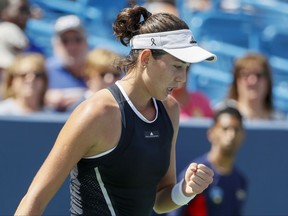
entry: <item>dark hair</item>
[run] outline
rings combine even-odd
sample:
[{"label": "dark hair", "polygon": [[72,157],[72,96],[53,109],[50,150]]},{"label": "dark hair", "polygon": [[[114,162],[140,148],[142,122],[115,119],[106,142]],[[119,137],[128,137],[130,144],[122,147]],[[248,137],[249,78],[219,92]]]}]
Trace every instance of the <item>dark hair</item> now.
[{"label": "dark hair", "polygon": [[268,83],[267,88],[268,89],[267,94],[264,100],[264,105],[266,109],[270,111],[273,110],[273,98],[272,100],[273,94],[272,89],[273,85],[272,80],[271,70],[268,59],[263,55],[258,53],[248,53],[243,57],[239,58],[234,62],[233,71],[233,79],[232,83],[228,92],[228,98],[238,101],[239,94],[237,85],[237,81],[239,77],[240,71],[244,68],[245,68],[248,62],[254,62],[254,64],[259,64],[263,68],[263,72],[265,75]]},{"label": "dark hair", "polygon": [[241,124],[242,127],[243,125],[243,117],[239,110],[236,107],[227,105],[225,106],[223,106],[215,111],[213,117],[213,125],[215,125],[218,121],[221,115],[224,114],[228,114],[237,118]]},{"label": "dark hair", "polygon": [[[162,32],[169,31],[185,29],[189,29],[188,25],[184,21],[177,17],[171,14],[166,13],[162,13],[152,14],[145,8],[141,6],[135,5],[134,7],[128,8],[123,9],[118,15],[113,25],[113,30],[117,40],[120,40],[123,45],[127,46],[132,38],[136,35],[150,33]],[[123,71],[127,72],[129,68],[134,67],[139,54],[139,50],[132,50],[127,57],[119,60],[118,65]],[[153,50],[152,54],[154,58],[161,55],[165,54],[166,52],[159,50]]]}]

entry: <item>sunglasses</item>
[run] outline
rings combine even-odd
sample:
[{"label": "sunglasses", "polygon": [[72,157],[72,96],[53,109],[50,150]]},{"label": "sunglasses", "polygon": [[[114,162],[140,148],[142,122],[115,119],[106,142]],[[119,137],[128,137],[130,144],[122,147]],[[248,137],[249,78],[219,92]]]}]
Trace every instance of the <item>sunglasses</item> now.
[{"label": "sunglasses", "polygon": [[243,71],[239,73],[239,77],[245,79],[247,79],[251,76],[256,76],[258,80],[259,79],[262,79],[266,77],[266,74],[265,76],[264,72],[253,73],[245,72],[243,72]]},{"label": "sunglasses", "polygon": [[103,73],[102,73],[99,75],[103,78],[106,76],[113,76],[114,78],[118,78],[122,75],[119,73],[105,72]]},{"label": "sunglasses", "polygon": [[36,73],[23,73],[19,74],[21,73],[15,74],[14,75],[15,77],[19,77],[23,79],[27,78],[29,76],[33,75],[34,77],[34,78],[38,79],[43,78],[45,77],[45,73],[41,72],[43,73],[39,72],[34,72]]},{"label": "sunglasses", "polygon": [[61,37],[61,42],[65,45],[69,44],[70,43],[74,43],[79,44],[83,42],[84,40],[84,38],[80,36],[76,37]]}]

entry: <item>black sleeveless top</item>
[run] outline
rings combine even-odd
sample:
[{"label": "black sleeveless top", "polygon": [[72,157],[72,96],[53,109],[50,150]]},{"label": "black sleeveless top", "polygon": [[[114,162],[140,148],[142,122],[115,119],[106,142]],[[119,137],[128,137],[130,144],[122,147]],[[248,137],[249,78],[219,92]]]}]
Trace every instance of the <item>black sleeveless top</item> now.
[{"label": "black sleeveless top", "polygon": [[[171,144],[173,135],[173,129],[171,121],[161,101],[154,100],[155,108],[158,108],[158,116],[151,122],[143,120],[137,113],[125,93],[126,99],[117,85],[113,84],[109,89],[118,103],[121,111],[122,121],[122,130],[120,139],[118,145],[112,150],[104,154],[93,157],[85,158],[81,159],[71,172],[70,177],[71,207],[71,215],[94,215],[104,216],[108,215],[131,216],[149,216],[152,211],[155,199],[157,185],[168,170],[170,159]],[[110,129],[113,130],[113,124]]]}]

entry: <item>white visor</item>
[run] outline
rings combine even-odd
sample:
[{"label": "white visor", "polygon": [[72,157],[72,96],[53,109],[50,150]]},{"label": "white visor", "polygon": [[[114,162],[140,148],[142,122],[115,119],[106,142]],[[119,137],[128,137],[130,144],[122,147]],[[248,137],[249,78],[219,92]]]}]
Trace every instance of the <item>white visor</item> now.
[{"label": "white visor", "polygon": [[217,58],[215,54],[213,54],[206,50],[198,46],[197,42],[195,40],[191,31],[187,29],[183,29],[185,30],[180,30],[163,32],[143,34],[137,35],[133,37],[130,41],[130,45],[132,49],[156,49],[163,50],[175,57],[185,62],[190,63],[195,63],[200,62],[205,60],[211,62],[216,61]]}]

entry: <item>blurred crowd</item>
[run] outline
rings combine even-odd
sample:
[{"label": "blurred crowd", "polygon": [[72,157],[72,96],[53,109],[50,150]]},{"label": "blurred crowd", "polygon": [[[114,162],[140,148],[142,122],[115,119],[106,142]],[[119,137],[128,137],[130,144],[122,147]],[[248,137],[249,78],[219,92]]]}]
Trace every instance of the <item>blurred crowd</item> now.
[{"label": "blurred crowd", "polygon": [[[113,66],[113,62],[122,56],[114,49],[89,47],[87,29],[81,18],[74,14],[59,16],[53,24],[54,28],[53,35],[50,40],[53,53],[51,56],[47,56],[44,51],[33,42],[26,33],[25,29],[29,19],[41,16],[41,11],[32,6],[28,0],[2,0],[0,4],[0,105],[0,115],[24,115],[42,112],[56,113],[63,113],[72,112],[76,106],[96,91],[107,87],[125,75],[118,69]],[[233,77],[230,87],[222,103],[228,100],[233,102],[241,112],[245,119],[286,120],[286,115],[273,106],[273,90],[272,71],[267,57],[261,53],[251,52],[235,60],[232,73]],[[194,117],[201,118],[211,118],[215,109],[220,104],[212,104],[205,92],[189,90],[185,82],[181,87],[175,90],[172,94],[179,102],[181,109],[180,120],[186,120]],[[151,13],[166,12],[179,16],[176,1],[146,0],[143,4]],[[189,6],[196,10],[205,11],[213,6],[212,1],[190,1]],[[222,1],[222,7],[230,9],[237,6],[237,1]],[[193,76],[193,64],[187,72],[187,77]]]},{"label": "blurred crowd", "polygon": [[[29,0],[0,0],[0,115],[24,115],[60,113],[70,114],[79,104],[96,92],[113,84],[124,76],[124,72],[114,66],[114,62],[121,58],[122,54],[108,46],[106,48],[90,47],[88,42],[89,36],[87,27],[80,17],[74,14],[59,16],[53,23],[53,34],[50,41],[53,54],[48,56],[42,48],[35,44],[25,30],[29,19],[41,17],[41,10],[31,6]],[[188,85],[189,77],[193,75],[193,65],[190,65],[187,71],[187,81],[171,93],[180,104],[180,121],[190,120],[194,118],[212,119],[213,123],[207,134],[212,150],[200,158],[210,165],[218,175],[219,181],[203,195],[212,203],[217,201],[208,196],[208,192],[215,193],[216,189],[235,190],[239,187],[246,193],[246,185],[245,178],[233,167],[236,154],[244,138],[244,129],[242,121],[267,120],[287,121],[287,115],[281,112],[273,103],[273,72],[269,60],[264,53],[254,52],[248,52],[235,60],[231,71],[232,80],[223,100],[217,104],[212,104],[209,98],[204,92],[189,90]],[[151,13],[168,12],[180,16],[175,0],[147,0],[141,2]],[[202,0],[192,1],[187,1],[187,7],[196,11],[207,11],[213,7],[213,1]],[[222,0],[221,7],[227,10],[233,10],[239,6],[239,1],[226,1]],[[228,139],[233,145],[233,149],[229,151],[224,146]],[[244,196],[240,201],[229,204],[229,208],[233,209],[233,205],[243,204]],[[227,181],[235,180],[239,184],[228,187]],[[223,168],[220,163],[228,161],[229,166]],[[228,104],[229,106],[219,113],[220,108]],[[230,201],[225,199],[224,209]],[[188,216],[189,207],[187,204],[185,211]],[[196,201],[201,203],[200,195]]]},{"label": "blurred crowd", "polygon": [[53,49],[53,56],[46,56],[43,50],[32,43],[34,41],[29,39],[25,31],[26,24],[33,14],[29,1],[23,0],[2,0],[0,7],[1,22],[0,25],[0,84],[1,88],[0,101],[0,115],[25,115],[43,112],[71,112],[76,105],[96,91],[106,87],[114,82],[122,76],[121,71],[113,66],[113,61],[121,55],[112,50],[101,48],[89,49],[87,41],[87,37],[85,26],[79,17],[75,15],[64,15],[55,20],[54,27],[54,34],[51,40],[51,45]]}]

